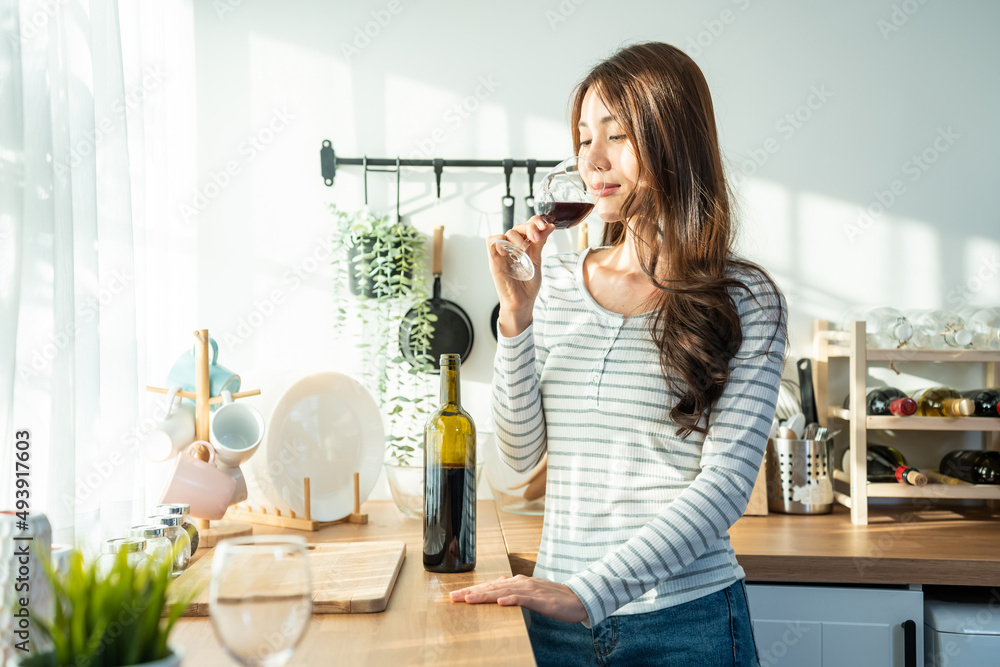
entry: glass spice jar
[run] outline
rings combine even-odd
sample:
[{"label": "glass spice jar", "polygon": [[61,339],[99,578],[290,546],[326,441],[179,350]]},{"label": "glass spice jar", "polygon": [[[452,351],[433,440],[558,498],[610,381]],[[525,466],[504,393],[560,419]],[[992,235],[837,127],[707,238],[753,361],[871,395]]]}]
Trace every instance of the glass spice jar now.
[{"label": "glass spice jar", "polygon": [[121,552],[127,553],[126,562],[134,569],[147,561],[147,557],[144,551],[146,547],[146,539],[136,537],[118,538],[106,540],[102,545],[102,553],[96,563],[98,575],[106,578],[112,570]]},{"label": "glass spice jar", "polygon": [[147,517],[152,524],[159,524],[166,527],[165,534],[170,541],[173,554],[173,569],[172,576],[177,577],[186,569],[191,558],[191,543],[188,534],[181,525],[182,516],[175,514],[166,514]]},{"label": "glass spice jar", "polygon": [[161,524],[144,524],[131,527],[128,534],[132,537],[143,538],[146,542],[146,547],[144,552],[150,560],[161,562],[165,560],[170,562],[172,554],[172,545],[170,541],[166,536],[166,531],[167,527]]},{"label": "glass spice jar", "polygon": [[190,511],[190,505],[185,503],[169,503],[157,505],[155,509],[155,514],[177,514],[183,516],[182,526],[188,533],[191,544],[191,553],[193,556],[199,547],[200,539],[200,535],[198,527],[189,517]]}]

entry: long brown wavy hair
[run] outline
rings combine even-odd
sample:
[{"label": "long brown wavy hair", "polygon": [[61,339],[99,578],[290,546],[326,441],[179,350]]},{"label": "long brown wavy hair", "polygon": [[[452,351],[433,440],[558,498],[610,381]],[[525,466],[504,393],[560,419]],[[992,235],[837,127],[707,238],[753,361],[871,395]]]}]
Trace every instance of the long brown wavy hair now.
[{"label": "long brown wavy hair", "polygon": [[[734,220],[719,145],[711,96],[704,75],[691,58],[671,45],[651,42],[625,47],[595,67],[577,87],[572,102],[572,135],[577,153],[580,148],[579,124],[584,96],[592,88],[616,119],[635,151],[639,167],[639,182],[626,199],[620,222],[605,223],[602,244],[610,247],[626,242],[629,233],[634,237],[643,270],[659,290],[655,298],[656,318],[651,318],[650,332],[659,352],[661,370],[676,401],[669,415],[678,426],[677,434],[685,438],[693,432],[706,434],[711,412],[729,378],[729,364],[743,343],[740,317],[730,289],[739,288],[754,296],[748,285],[734,276],[759,276],[777,300],[781,292],[766,271],[755,264],[736,258],[733,252]],[[783,315],[775,324],[773,339],[786,331]]]}]

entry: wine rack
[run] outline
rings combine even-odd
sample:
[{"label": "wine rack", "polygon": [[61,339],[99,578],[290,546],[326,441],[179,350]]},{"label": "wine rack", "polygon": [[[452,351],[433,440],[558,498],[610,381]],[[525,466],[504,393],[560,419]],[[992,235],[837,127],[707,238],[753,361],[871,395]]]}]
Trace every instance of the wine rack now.
[{"label": "wine rack", "polygon": [[[813,370],[819,421],[824,426],[829,426],[828,420],[842,420],[849,433],[851,465],[850,475],[839,469],[834,472],[834,500],[850,508],[852,524],[864,525],[868,524],[868,498],[885,498],[983,499],[993,501],[1000,500],[1000,485],[953,485],[934,483],[919,487],[895,483],[876,483],[867,481],[867,462],[868,430],[973,431],[983,433],[983,449],[1000,450],[1000,418],[969,417],[957,418],[906,416],[867,416],[866,402],[868,366],[870,362],[954,362],[981,363],[984,368],[984,387],[1000,387],[1000,351],[970,350],[892,349],[869,349],[866,344],[865,321],[852,322],[850,331],[833,331],[826,320],[815,320],[814,325],[815,362]],[[829,363],[842,359],[849,360],[849,407],[845,409],[829,401],[828,382]]]}]

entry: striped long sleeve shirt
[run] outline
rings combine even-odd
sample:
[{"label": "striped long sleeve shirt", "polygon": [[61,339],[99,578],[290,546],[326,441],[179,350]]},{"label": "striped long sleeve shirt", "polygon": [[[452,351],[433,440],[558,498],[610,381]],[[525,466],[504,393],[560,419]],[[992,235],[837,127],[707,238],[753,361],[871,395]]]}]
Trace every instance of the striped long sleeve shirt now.
[{"label": "striped long sleeve shirt", "polygon": [[741,319],[743,344],[729,365],[730,377],[710,416],[707,435],[694,433],[682,439],[668,413],[673,405],[649,329],[649,313],[626,318],[602,308],[585,289],[583,278],[584,251],[552,255],[544,261],[542,287],[535,304],[532,325],[512,339],[500,334],[494,371],[492,410],[500,456],[514,471],[528,471],[548,454],[545,516],[534,576],[568,585],[587,609],[589,628],[611,615],[644,613],[680,604],[725,588],[745,576],[729,542],[728,529],[744,512],[761,463],[779,389],[785,342],[774,330],[785,306],[778,295],[768,294],[759,276],[739,276],[753,292],[731,290]]}]

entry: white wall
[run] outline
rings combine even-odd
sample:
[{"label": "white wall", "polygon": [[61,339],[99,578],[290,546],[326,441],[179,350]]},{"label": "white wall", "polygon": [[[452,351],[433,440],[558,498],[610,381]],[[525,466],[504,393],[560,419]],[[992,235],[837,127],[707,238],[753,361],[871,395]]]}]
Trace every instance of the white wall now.
[{"label": "white wall", "polygon": [[[741,0],[600,3],[580,0],[479,3],[451,1],[279,2],[220,0],[195,3],[198,184],[210,200],[197,202],[199,292],[177,326],[179,351],[192,327],[209,327],[223,345],[223,363],[242,372],[247,386],[260,386],[273,402],[278,385],[267,386],[272,369],[356,371],[351,350],[337,349],[331,336],[332,302],[328,267],[313,261],[329,231],[328,201],[351,209],[361,203],[360,168],[342,167],[332,189],[321,182],[318,153],[322,139],[330,139],[341,156],[559,159],[572,152],[566,120],[568,92],[592,65],[619,45],[640,40],[662,40],[685,48],[703,68],[713,93],[723,146],[742,199],[741,251],[773,272],[789,297],[793,355],[809,355],[812,318],[836,317],[852,303],[883,303],[907,307],[953,305],[960,300],[1000,303],[1000,202],[995,155],[1000,154],[1000,52],[994,44],[1000,6],[987,0],[964,3],[852,0],[833,3]],[[445,172],[444,202],[434,210],[432,172],[414,169],[404,172],[402,215],[423,232],[446,223],[445,296],[466,308],[476,327],[476,347],[463,370],[465,399],[479,423],[487,422],[487,394],[495,345],[487,327],[496,298],[486,267],[483,237],[500,229],[501,173]],[[378,212],[391,210],[394,178],[370,177],[371,204]],[[518,218],[523,217],[524,171],[517,173]],[[572,234],[559,232],[554,250],[573,248]],[[895,185],[894,200],[880,213],[877,199]],[[240,169],[227,180],[218,176],[229,164]],[[300,286],[288,276],[295,267],[306,277]],[[477,106],[462,119],[454,106]],[[164,373],[176,350],[159,361]],[[917,168],[914,157],[926,153],[927,164]],[[265,304],[276,291],[283,303]]]}]

